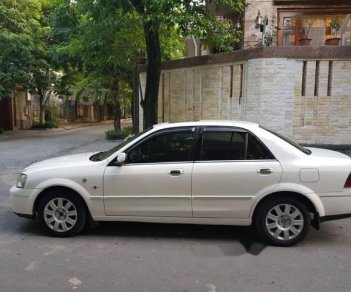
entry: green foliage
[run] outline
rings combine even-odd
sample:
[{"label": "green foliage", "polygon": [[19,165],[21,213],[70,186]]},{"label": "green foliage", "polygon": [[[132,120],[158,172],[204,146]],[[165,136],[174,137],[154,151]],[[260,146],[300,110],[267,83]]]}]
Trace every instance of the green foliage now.
[{"label": "green foliage", "polygon": [[0,134],[3,134],[4,133],[4,129],[2,128],[0,128]]},{"label": "green foliage", "polygon": [[[142,19],[143,23],[148,63],[145,95],[143,103],[144,115],[144,128],[149,127],[157,122],[157,99],[159,85],[161,66],[160,31],[162,27],[171,28],[177,28],[183,37],[190,35],[198,37],[205,38],[212,34],[212,39],[216,41],[216,45],[220,51],[229,51],[232,43],[239,40],[236,35],[233,39],[227,32],[223,41],[220,36],[215,34],[221,34],[221,29],[217,29],[224,25],[222,21],[210,14],[207,5],[214,3],[217,7],[233,12],[242,12],[245,6],[245,0],[218,0],[200,1],[178,0],[151,0],[147,1],[133,0],[126,1],[132,6]],[[124,3],[124,1],[119,2]]]},{"label": "green foliage", "polygon": [[59,113],[58,108],[56,104],[50,104],[46,107],[45,118],[45,125],[49,128],[57,128],[59,125],[60,121],[59,117]]},{"label": "green foliage", "polygon": [[8,0],[0,1],[0,95],[5,97],[10,95],[16,84],[25,84],[29,83],[30,77],[30,72],[32,67],[32,63],[34,59],[33,52],[35,45],[33,38],[33,34],[39,24],[37,19],[40,15],[41,6],[39,1],[31,0],[28,1],[24,0],[14,1]]},{"label": "green foliage", "polygon": [[45,122],[43,123],[34,123],[31,128],[34,129],[45,129],[50,128],[48,129],[54,128],[58,128],[60,123],[59,112],[57,105],[54,103],[50,103],[46,106],[45,117]]},{"label": "green foliage", "polygon": [[28,73],[30,66],[30,61],[32,57],[30,50],[31,43],[28,37],[24,35],[20,35],[16,36],[16,34],[8,32],[0,31],[0,97],[6,97],[10,95],[16,84],[25,84],[29,82],[30,77]]},{"label": "green foliage", "polygon": [[[43,120],[48,93],[52,91],[67,95],[72,92],[72,88],[83,89],[87,87],[98,89],[107,88],[111,90],[109,98],[113,100],[115,120],[119,118],[119,107],[128,108],[131,103],[131,87],[132,73],[139,59],[147,54],[149,75],[146,87],[145,102],[149,105],[145,108],[146,115],[152,106],[155,119],[160,66],[161,60],[170,60],[184,57],[184,38],[189,35],[206,38],[216,51],[230,51],[241,36],[230,22],[220,21],[208,13],[207,4],[214,3],[220,8],[229,11],[243,11],[245,0],[218,0],[200,1],[178,0],[74,0],[1,0],[0,5],[0,96],[9,96],[18,84],[40,96],[41,122]],[[47,113],[48,123],[52,122]]]},{"label": "green foliage", "polygon": [[332,33],[336,36],[341,27],[341,20],[339,16],[332,16],[330,25],[332,30]]},{"label": "green foliage", "polygon": [[176,26],[168,28],[164,26],[161,26],[160,31],[160,38],[161,54],[161,58],[163,61],[167,61],[177,59],[184,58],[186,54],[185,51],[185,44],[184,39],[181,35],[178,28]]},{"label": "green foliage", "polygon": [[131,107],[132,88],[131,87],[126,81],[121,81],[120,84],[120,107],[126,109],[130,109]]},{"label": "green foliage", "polygon": [[55,0],[52,8],[50,12],[47,16],[47,20],[50,27],[49,35],[49,49],[48,54],[51,60],[51,64],[55,70],[60,72],[60,76],[56,79],[55,86],[56,93],[70,95],[72,86],[82,78],[83,64],[82,57],[78,54],[72,54],[65,48],[70,45],[72,38],[80,33],[79,29],[80,17],[75,5],[71,5],[69,1],[63,0]]},{"label": "green foliage", "polygon": [[131,127],[126,127],[120,130],[111,129],[106,131],[105,134],[106,139],[109,140],[120,140],[125,138],[133,134],[133,128]]},{"label": "green foliage", "polygon": [[141,24],[136,14],[132,13],[124,13],[124,11],[116,8],[112,9],[108,3],[112,1],[96,1],[88,4],[83,1],[77,1],[75,9],[79,12],[80,16],[78,28],[79,34],[74,33],[70,35],[70,40],[67,46],[63,46],[62,50],[69,53],[72,56],[80,56],[83,62],[84,77],[88,79],[91,74],[95,78],[97,73],[109,79],[105,83],[112,79],[116,66],[121,73],[128,72],[134,64],[139,50],[143,50],[144,45],[143,40],[143,34]]},{"label": "green foliage", "polygon": [[206,42],[208,46],[212,47],[213,52],[217,53],[226,52],[232,52],[234,49],[236,44],[240,42],[240,40],[242,33],[241,31],[234,28],[230,20],[222,20],[217,27],[216,31],[210,31],[207,36]]},{"label": "green foliage", "polygon": [[[144,46],[143,33],[140,16],[131,11],[126,11],[119,1],[110,0],[100,1],[77,1],[73,4],[63,0],[57,0],[59,5],[49,17],[52,28],[51,36],[54,47],[55,64],[65,73],[59,78],[59,92],[66,94],[73,88],[77,91],[81,91],[87,88],[102,89],[110,89],[110,93],[107,97],[113,100],[115,120],[119,120],[120,106],[125,107],[131,105],[131,87],[132,71],[135,67],[139,57],[144,55]],[[61,59],[65,62],[60,63]]]},{"label": "green foliage", "polygon": [[56,75],[52,69],[48,52],[49,45],[48,38],[49,27],[46,21],[46,14],[51,8],[50,3],[46,0],[5,0],[0,3],[0,95],[5,97],[10,95],[17,85],[19,85],[33,93],[39,94],[40,100],[40,119],[43,124],[42,118],[45,110],[45,98],[47,92],[56,79]]}]

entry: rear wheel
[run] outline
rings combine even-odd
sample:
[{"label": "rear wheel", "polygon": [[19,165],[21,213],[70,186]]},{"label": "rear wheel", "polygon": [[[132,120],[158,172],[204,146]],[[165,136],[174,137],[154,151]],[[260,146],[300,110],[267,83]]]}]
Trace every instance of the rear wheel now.
[{"label": "rear wheel", "polygon": [[85,225],[87,220],[87,212],[83,202],[74,192],[64,189],[56,189],[47,194],[40,202],[38,206],[38,217],[41,222],[52,235],[60,237],[66,237],[75,235],[81,231]]},{"label": "rear wheel", "polygon": [[255,225],[259,233],[263,239],[271,244],[279,246],[290,246],[295,244],[304,239],[308,232],[310,225],[310,216],[307,207],[297,199],[288,197],[290,198],[276,198],[266,201],[259,207],[255,221]]}]

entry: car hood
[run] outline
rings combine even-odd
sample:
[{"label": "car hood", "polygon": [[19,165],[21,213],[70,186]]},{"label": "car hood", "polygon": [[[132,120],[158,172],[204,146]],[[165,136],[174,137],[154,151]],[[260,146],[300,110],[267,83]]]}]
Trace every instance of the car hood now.
[{"label": "car hood", "polygon": [[311,156],[314,157],[319,157],[336,158],[346,158],[350,159],[350,157],[345,154],[335,151],[326,149],[310,147],[305,147],[311,151]]},{"label": "car hood", "polygon": [[42,169],[55,168],[64,167],[68,167],[80,165],[88,165],[94,163],[88,159],[95,153],[93,152],[87,152],[89,153],[76,154],[63,156],[52,158],[37,162],[34,163],[25,168],[23,172],[29,172],[35,170]]}]

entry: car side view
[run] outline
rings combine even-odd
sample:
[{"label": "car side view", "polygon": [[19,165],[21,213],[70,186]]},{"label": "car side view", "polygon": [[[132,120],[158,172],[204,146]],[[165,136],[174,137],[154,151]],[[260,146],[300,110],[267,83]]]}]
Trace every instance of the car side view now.
[{"label": "car side view", "polygon": [[274,132],[254,123],[239,121],[198,121],[192,122],[158,124],[151,129],[127,140],[107,151],[72,155],[49,159],[30,165],[20,173],[16,185],[10,189],[10,199],[13,212],[27,218],[38,218],[52,235],[61,237],[72,236],[80,232],[89,221],[121,221],[254,226],[265,241],[273,245],[288,246],[295,244],[305,238],[311,225],[318,229],[321,221],[351,217],[351,158],[338,152],[316,148],[305,148]]}]

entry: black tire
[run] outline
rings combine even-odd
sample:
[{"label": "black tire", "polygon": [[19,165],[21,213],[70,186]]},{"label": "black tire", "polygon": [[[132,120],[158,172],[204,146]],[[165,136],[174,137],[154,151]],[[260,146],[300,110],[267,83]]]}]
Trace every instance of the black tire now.
[{"label": "black tire", "polygon": [[[295,198],[291,197],[283,197],[279,198],[273,198],[266,201],[261,205],[259,207],[256,214],[254,223],[256,228],[262,239],[272,245],[285,247],[294,245],[304,239],[308,232],[310,225],[310,216],[307,207],[302,202]],[[278,213],[280,209],[280,213]]]},{"label": "black tire", "polygon": [[85,227],[87,220],[87,210],[81,198],[77,194],[70,190],[66,189],[56,189],[51,191],[42,198],[38,206],[38,218],[41,223],[52,236],[59,237],[69,237],[77,234]]}]

